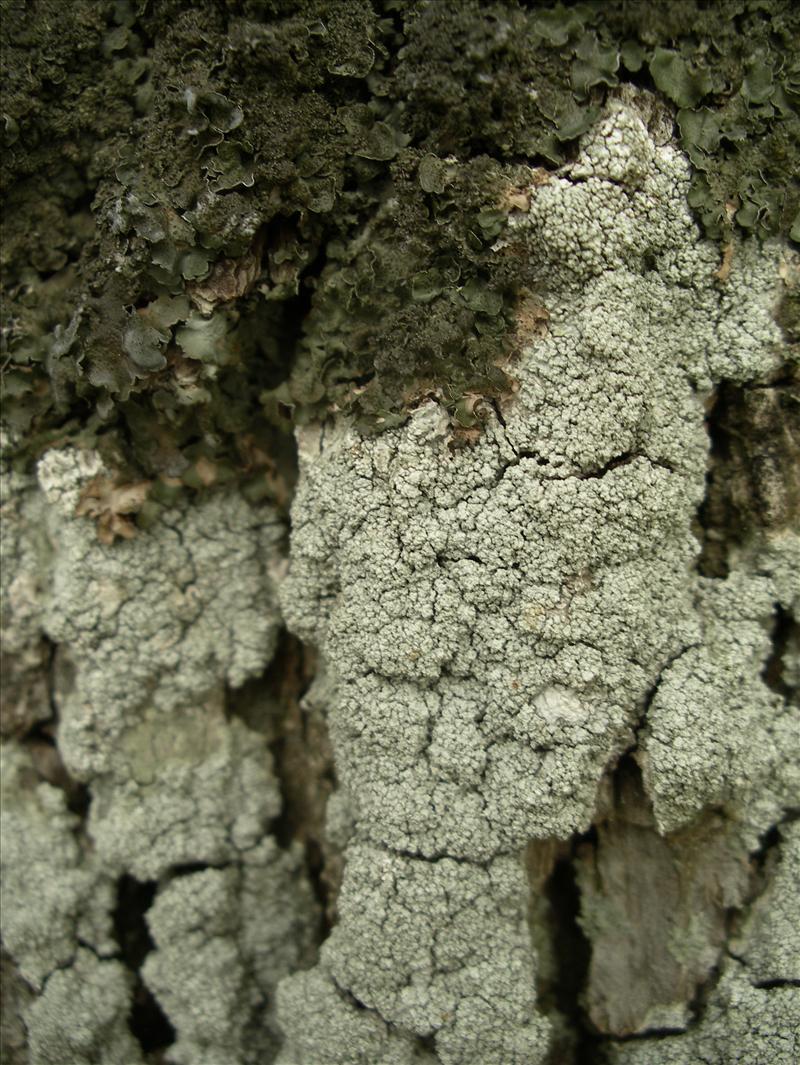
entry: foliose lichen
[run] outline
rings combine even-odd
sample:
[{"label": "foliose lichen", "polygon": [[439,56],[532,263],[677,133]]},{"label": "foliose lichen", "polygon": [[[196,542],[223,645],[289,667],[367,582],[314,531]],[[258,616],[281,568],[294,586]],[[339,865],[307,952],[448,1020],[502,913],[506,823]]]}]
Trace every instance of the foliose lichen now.
[{"label": "foliose lichen", "polygon": [[[197,460],[213,464],[215,477],[245,480],[254,494],[280,495],[269,472],[251,456],[275,450],[275,431],[326,409],[351,408],[374,430],[405,419],[409,405],[428,391],[443,400],[455,423],[468,432],[485,418],[485,400],[501,400],[512,390],[518,308],[539,297],[529,275],[502,252],[502,232],[519,201],[520,168],[562,165],[614,89],[629,82],[660,92],[694,166],[689,197],[707,235],[728,243],[734,232],[798,236],[798,69],[794,54],[800,18],[787,0],[692,1],[675,10],[621,2],[521,5],[514,0],[447,5],[431,0],[239,0],[188,5],[181,0],[21,4],[4,0],[2,27],[5,68],[3,182],[9,194],[4,244],[3,381],[7,422],[25,435],[19,458],[29,461],[54,440],[124,446],[134,479],[170,476],[195,491]],[[347,307],[346,324],[336,323],[335,308]]]}]

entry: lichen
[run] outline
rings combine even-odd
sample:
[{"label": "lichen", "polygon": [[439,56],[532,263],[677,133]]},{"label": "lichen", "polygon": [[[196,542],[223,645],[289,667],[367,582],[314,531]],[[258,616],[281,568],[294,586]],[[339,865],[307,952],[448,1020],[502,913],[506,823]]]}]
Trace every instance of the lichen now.
[{"label": "lichen", "polygon": [[[681,16],[621,2],[520,6],[507,0],[487,4],[381,0],[207,3],[191,9],[176,0],[149,6],[130,2],[25,5],[4,0],[3,36],[5,65],[3,181],[10,194],[2,261],[5,289],[3,376],[8,421],[26,434],[21,456],[30,462],[52,439],[131,441],[134,477],[179,476],[192,466],[198,436],[208,460],[226,465],[237,479],[253,478],[240,442],[253,433],[275,447],[264,413],[280,428],[330,409],[352,408],[372,430],[398,424],[421,394],[437,394],[461,429],[472,430],[485,418],[485,399],[501,400],[513,390],[517,311],[531,293],[529,259],[511,261],[500,240],[521,166],[553,168],[573,157],[576,139],[592,125],[611,92],[631,83],[658,90],[694,167],[688,196],[707,234],[728,243],[734,232],[797,235],[798,72],[790,55],[800,27],[794,7],[783,0],[730,0],[712,7],[693,1]],[[257,472],[263,494],[274,494],[270,481]],[[333,322],[342,303],[348,308],[346,324]]]},{"label": "lichen", "polygon": [[[4,716],[3,938],[34,999],[23,1006],[32,1065],[141,1059],[126,1018],[133,999],[147,993],[175,1035],[167,1060],[385,1065],[535,1065],[558,1053],[559,1002],[535,999],[539,963],[525,926],[524,845],[554,847],[595,825],[596,847],[581,851],[582,927],[595,948],[585,1002],[605,1032],[642,1037],[605,1048],[619,1062],[794,1061],[797,993],[787,949],[795,916],[785,900],[796,861],[795,832],[783,814],[798,792],[795,687],[800,659],[787,634],[797,612],[796,472],[797,238],[798,15],[787,0],[689,0],[683,5],[402,0],[0,1],[5,70],[2,175],[8,194],[2,333],[4,452],[3,620],[15,711]],[[346,857],[336,926],[310,970],[318,913],[281,798],[267,731],[231,711],[230,689],[262,674],[276,648],[281,606],[293,630],[322,653],[310,701],[331,732],[337,782],[326,811],[329,843]],[[652,934],[671,962],[628,996],[643,945],[609,946],[608,921],[624,921],[636,883],[617,860],[628,845],[675,890]],[[153,905],[141,918],[147,956],[132,968],[110,919],[113,876],[140,882]],[[626,757],[638,760],[652,813],[631,804],[635,825],[608,813],[608,782]],[[778,823],[779,851],[763,868],[764,894],[748,901],[741,885],[767,830]],[[288,580],[283,547],[296,426],[301,459]],[[699,532],[722,545],[714,564],[700,558]],[[595,891],[590,862],[616,884],[619,891]],[[688,1029],[682,1035],[652,1036],[659,1023]],[[92,802],[78,816],[80,780]]]},{"label": "lichen", "polygon": [[76,837],[78,818],[68,810],[63,791],[39,780],[29,754],[12,740],[2,745],[3,808],[2,813],[2,931],[4,946],[11,952],[25,981],[40,993],[52,973],[73,963],[80,941],[106,959],[114,953],[109,913],[113,892],[113,877]]},{"label": "lichen", "polygon": [[722,1062],[735,1061],[744,1065],[760,1065],[763,1061],[781,1065],[791,1065],[797,1058],[800,1023],[800,998],[795,987],[787,985],[770,989],[753,986],[748,977],[746,968],[733,959],[725,962],[723,976],[714,990],[701,1022],[689,1033],[621,1043],[612,1049],[609,1060],[615,1065],[693,1065],[698,1061]]},{"label": "lichen", "polygon": [[[163,1008],[164,1022],[176,1035],[170,1061],[220,1060],[250,1065],[274,1053],[278,1041],[272,997],[278,978],[310,961],[319,917],[299,843],[280,846],[270,833],[282,806],[267,736],[227,713],[226,692],[263,673],[274,651],[280,622],[274,589],[282,564],[283,525],[274,506],[250,504],[239,491],[222,488],[190,506],[185,499],[165,509],[148,527],[114,545],[98,539],[91,514],[82,512],[81,502],[104,469],[100,454],[67,447],[48,450],[37,466],[38,490],[30,478],[4,470],[11,559],[8,652],[27,665],[27,649],[45,632],[58,647],[47,704],[48,751],[60,770],[49,783],[30,733],[2,745],[2,935],[23,980],[37,993],[23,1013],[31,1065],[105,1060],[130,1065],[143,1059],[130,1020],[147,994]],[[136,968],[126,963],[125,938],[114,919],[117,878],[153,887],[151,954]],[[200,994],[218,1005],[204,1010],[205,1027],[195,1021]],[[86,788],[81,817],[72,807],[79,780]],[[210,882],[219,885],[207,899],[200,886]]]},{"label": "lichen", "polygon": [[[686,159],[660,132],[648,95],[625,92],[614,98],[582,140],[577,156],[543,182],[530,178],[500,240],[533,270],[547,318],[533,316],[514,370],[518,385],[512,401],[487,413],[483,433],[467,448],[458,448],[445,404],[425,396],[404,425],[371,437],[350,414],[299,430],[300,479],[293,506],[290,570],[280,596],[290,628],[319,649],[323,665],[313,698],[326,705],[340,791],[329,807],[330,828],[346,849],[338,924],[321,951],[319,974],[393,1027],[398,1056],[409,1032],[449,1064],[543,1061],[548,1051],[547,1028],[507,991],[489,993],[476,1018],[465,982],[475,965],[461,945],[487,939],[473,903],[468,934],[437,906],[439,877],[463,884],[513,862],[529,840],[568,839],[601,817],[605,774],[628,751],[638,748],[655,811],[646,837],[666,870],[690,856],[692,841],[659,839],[715,805],[724,806],[737,827],[722,849],[728,905],[738,904],[748,853],[790,800],[794,781],[793,711],[762,681],[774,601],[793,609],[792,544],[776,533],[723,584],[692,572],[701,545],[691,532],[706,485],[705,403],[722,378],[746,384],[772,380],[785,359],[773,311],[780,289],[781,251],[775,244],[738,241],[726,285],[717,279],[718,249],[700,235],[686,201],[691,175]],[[724,939],[724,905],[700,914],[672,907],[661,931],[681,956],[634,1001],[595,1004],[598,1023],[621,1034],[686,1022],[695,987],[713,966]],[[310,979],[291,978],[280,998],[290,1063],[311,1038],[297,1029],[297,1001]],[[625,899],[593,906],[587,889],[586,929],[599,928],[597,987],[614,994],[603,974],[605,926]],[[675,891],[702,898],[710,871],[699,860]],[[510,964],[499,945],[481,978],[485,988],[498,988]],[[510,938],[518,912],[493,920]],[[631,972],[624,966],[613,987],[625,988]],[[465,1008],[448,1008],[451,991]]]},{"label": "lichen", "polygon": [[169,881],[158,893],[146,916],[156,947],[145,960],[142,977],[155,994],[177,1030],[177,1041],[170,1049],[170,1059],[178,1065],[204,1061],[242,1062],[249,1065],[273,1058],[279,1042],[272,998],[278,979],[310,962],[313,941],[313,903],[297,848],[283,854],[273,840],[265,840],[245,856],[243,865],[201,870]]}]

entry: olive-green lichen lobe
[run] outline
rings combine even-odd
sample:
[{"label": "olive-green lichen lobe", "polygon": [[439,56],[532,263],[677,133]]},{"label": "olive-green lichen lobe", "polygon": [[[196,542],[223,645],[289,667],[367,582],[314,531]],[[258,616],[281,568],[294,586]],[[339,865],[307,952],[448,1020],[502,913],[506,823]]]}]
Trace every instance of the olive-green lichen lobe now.
[{"label": "olive-green lichen lobe", "polygon": [[530,167],[555,168],[571,159],[576,138],[593,124],[609,92],[628,82],[655,91],[674,113],[678,139],[694,165],[690,200],[707,234],[724,242],[739,232],[796,236],[800,17],[786,0],[727,0],[723,3],[541,3],[420,0],[74,0],[4,0],[2,26],[4,75],[2,176],[7,205],[3,247],[2,361],[5,416],[29,460],[50,443],[67,439],[124,452],[132,462],[131,477],[176,478],[189,486],[243,477],[255,497],[275,494],[253,453],[275,451],[277,429],[338,409],[350,409],[366,430],[395,425],[421,396],[437,395],[466,434],[480,422],[485,404],[512,392],[517,327],[527,300],[537,307],[536,278],[503,242],[515,187],[530,182]]},{"label": "olive-green lichen lobe", "polygon": [[556,162],[564,159],[565,143],[589,126],[606,89],[627,82],[658,90],[675,107],[681,144],[694,163],[693,204],[709,237],[729,233],[733,222],[746,232],[789,233],[798,223],[798,111],[800,16],[787,0],[688,0],[677,5],[614,0],[610,3],[544,4],[438,4],[416,5],[395,77],[408,99],[409,127],[421,140],[445,151],[481,150],[504,157],[542,155]]},{"label": "olive-green lichen lobe", "polygon": [[[314,213],[329,208],[347,148],[336,128],[335,107],[359,92],[356,79],[373,64],[366,38],[374,19],[369,4],[350,3],[327,13],[324,4],[124,3],[5,5],[5,64],[16,73],[7,98],[5,184],[21,203],[10,239],[5,242],[4,387],[11,425],[35,457],[40,429],[54,429],[77,416],[90,444],[111,437],[146,473],[194,479],[197,458],[253,473],[252,449],[268,455],[276,446],[257,401],[260,391],[271,388],[287,373],[299,311],[295,304],[300,273],[318,251],[321,230]],[[53,30],[63,81],[69,72],[71,112],[77,129],[82,106],[90,114],[112,111],[94,89],[95,84],[113,90],[126,105],[119,121],[88,129],[78,192],[71,199],[25,198],[30,173],[45,181],[54,157],[67,156],[77,134],[61,108],[37,122],[48,101],[42,77],[25,76],[30,51],[35,75],[45,64]],[[47,247],[60,222],[81,232],[65,252]],[[264,493],[263,469],[256,468],[255,495]],[[36,156],[31,146],[44,141],[49,149]],[[50,257],[36,257],[39,239]]]},{"label": "olive-green lichen lobe", "polygon": [[657,87],[676,104],[680,143],[692,161],[694,172],[690,199],[709,237],[729,234],[733,222],[746,233],[789,234],[795,241],[800,235],[800,191],[797,180],[800,133],[800,67],[796,58],[800,35],[800,19],[794,6],[779,2],[760,3],[732,0],[728,3],[696,6],[688,21],[693,33],[680,35],[667,23],[662,30],[672,34],[670,51],[657,44],[649,68]]}]

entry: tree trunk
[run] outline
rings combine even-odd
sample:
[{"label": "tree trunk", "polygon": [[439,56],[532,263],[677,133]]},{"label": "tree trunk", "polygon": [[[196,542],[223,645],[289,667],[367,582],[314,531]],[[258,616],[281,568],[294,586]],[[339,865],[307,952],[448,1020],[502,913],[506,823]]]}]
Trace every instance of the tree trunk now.
[{"label": "tree trunk", "polygon": [[800,830],[800,435],[796,50],[800,18],[783,0],[558,6],[513,0],[3,0],[4,130],[2,537],[2,1050],[8,1065],[374,1065],[793,1064],[800,1051]]}]

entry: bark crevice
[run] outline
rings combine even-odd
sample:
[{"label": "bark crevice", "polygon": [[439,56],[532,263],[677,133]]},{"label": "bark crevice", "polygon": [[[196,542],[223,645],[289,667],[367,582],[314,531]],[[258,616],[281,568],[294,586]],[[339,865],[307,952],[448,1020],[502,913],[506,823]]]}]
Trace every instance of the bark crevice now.
[{"label": "bark crevice", "polygon": [[239,717],[251,728],[267,736],[281,799],[281,810],[270,826],[270,831],[281,847],[286,848],[296,841],[303,849],[306,874],[322,913],[319,942],[326,938],[335,920],[336,904],[342,869],[342,858],[325,837],[325,815],[328,798],[335,788],[333,757],[324,716],[320,710],[306,705],[303,700],[315,674],[315,656],[313,651],[284,629],[273,659],[264,676],[228,693],[227,705],[228,713]]},{"label": "bark crevice", "polygon": [[146,956],[156,948],[146,923],[146,913],[154,899],[158,887],[155,881],[142,882],[125,873],[117,882],[116,904],[112,914],[114,933],[119,945],[119,959],[133,975],[134,983],[131,996],[131,1008],[127,1019],[129,1029],[145,1054],[154,1054],[173,1044],[176,1038],[175,1030],[140,974]]}]

